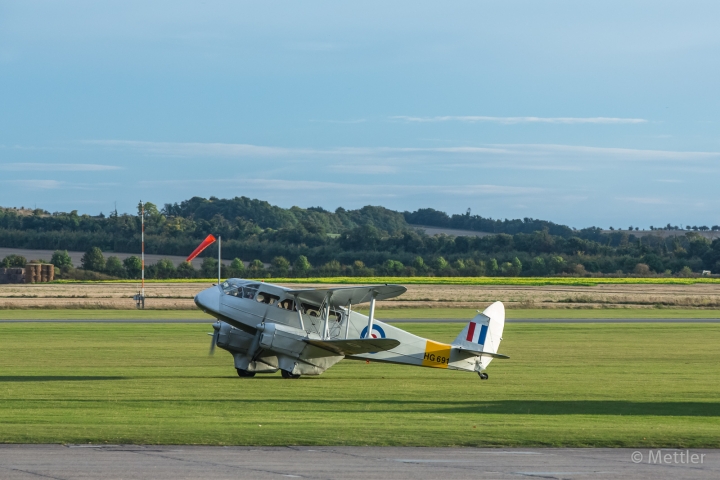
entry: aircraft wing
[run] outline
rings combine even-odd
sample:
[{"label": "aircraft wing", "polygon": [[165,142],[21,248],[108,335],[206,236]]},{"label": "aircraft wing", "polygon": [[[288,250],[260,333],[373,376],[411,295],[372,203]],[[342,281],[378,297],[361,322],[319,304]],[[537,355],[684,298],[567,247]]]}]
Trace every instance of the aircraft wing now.
[{"label": "aircraft wing", "polygon": [[331,288],[309,289],[289,290],[287,293],[294,296],[299,300],[317,304],[321,304],[326,297],[330,296],[330,302],[331,307],[335,307],[346,306],[349,302],[353,305],[370,302],[374,291],[376,300],[384,300],[401,295],[407,291],[406,287],[400,285],[388,284],[387,285],[343,287]]},{"label": "aircraft wing", "polygon": [[453,346],[452,348],[456,349],[461,352],[465,352],[472,355],[480,356],[484,356],[501,359],[509,359],[509,356],[496,353],[486,352],[483,351],[466,349],[461,347]]},{"label": "aircraft wing", "polygon": [[329,340],[303,339],[309,344],[342,355],[353,355],[390,350],[400,344],[400,341],[393,339],[381,339],[369,338],[367,339]]}]

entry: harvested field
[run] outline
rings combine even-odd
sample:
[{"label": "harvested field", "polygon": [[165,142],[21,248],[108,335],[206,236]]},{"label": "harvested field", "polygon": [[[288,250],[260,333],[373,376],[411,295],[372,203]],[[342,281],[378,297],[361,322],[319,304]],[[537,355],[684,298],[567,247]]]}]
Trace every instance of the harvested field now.
[{"label": "harvested field", "polygon": [[[720,284],[711,283],[687,284],[603,284],[591,286],[552,285],[546,286],[493,285],[407,285],[408,293],[390,301],[379,302],[379,308],[481,308],[496,300],[503,301],[510,309],[645,308],[665,307],[672,308],[720,308]],[[127,283],[75,283],[71,284],[18,284],[0,285],[0,309],[55,308],[127,309],[134,307],[133,295],[138,292],[138,285]],[[198,291],[211,286],[211,282],[193,283],[153,283],[146,286],[147,301],[146,309],[195,309],[193,298]],[[315,286],[327,288],[333,285],[291,284],[291,289]]]}]

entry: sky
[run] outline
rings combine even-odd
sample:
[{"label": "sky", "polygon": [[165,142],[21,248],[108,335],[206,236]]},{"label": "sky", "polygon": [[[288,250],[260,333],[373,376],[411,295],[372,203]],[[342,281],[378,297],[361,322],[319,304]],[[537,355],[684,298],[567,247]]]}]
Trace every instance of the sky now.
[{"label": "sky", "polygon": [[199,196],[258,198],[283,207],[357,208],[375,204],[402,211],[430,207],[452,213],[470,212],[492,218],[540,218],[580,228],[720,224],[720,1],[461,1],[445,2],[303,1],[299,2],[185,1],[0,1],[0,205],[86,213],[132,212],[140,199],[161,205]]}]

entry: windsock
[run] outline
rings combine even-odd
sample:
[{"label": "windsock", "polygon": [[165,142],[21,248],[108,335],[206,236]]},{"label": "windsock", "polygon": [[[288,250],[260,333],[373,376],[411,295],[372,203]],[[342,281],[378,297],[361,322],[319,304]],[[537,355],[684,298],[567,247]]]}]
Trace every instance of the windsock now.
[{"label": "windsock", "polygon": [[216,238],[211,234],[206,237],[206,238],[186,259],[187,262],[191,262],[195,258],[205,249],[210,245],[216,241]]}]

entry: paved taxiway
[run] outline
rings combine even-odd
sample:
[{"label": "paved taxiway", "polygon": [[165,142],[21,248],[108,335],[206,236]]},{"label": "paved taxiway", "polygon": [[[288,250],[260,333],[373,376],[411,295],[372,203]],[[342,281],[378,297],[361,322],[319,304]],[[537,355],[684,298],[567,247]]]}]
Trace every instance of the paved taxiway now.
[{"label": "paved taxiway", "polygon": [[[555,319],[551,318],[535,319],[507,319],[505,323],[720,323],[720,318],[624,318],[588,319],[569,319],[565,318]],[[123,323],[173,323],[177,324],[186,323],[213,323],[215,319],[203,319],[12,319],[0,320],[0,324],[5,323]],[[429,319],[377,319],[382,322],[391,324],[398,323],[467,323],[470,319],[449,319],[445,318]]]},{"label": "paved taxiway", "polygon": [[[159,480],[206,479],[284,479],[288,478],[386,480],[407,479],[436,480],[545,478],[550,479],[720,479],[720,450],[576,449],[547,449],[527,448],[509,449],[385,447],[211,447],[189,446],[0,445],[0,478],[11,480],[42,479],[155,479]],[[648,463],[650,452],[660,452],[661,463]],[[689,453],[696,463],[682,463]]]}]

